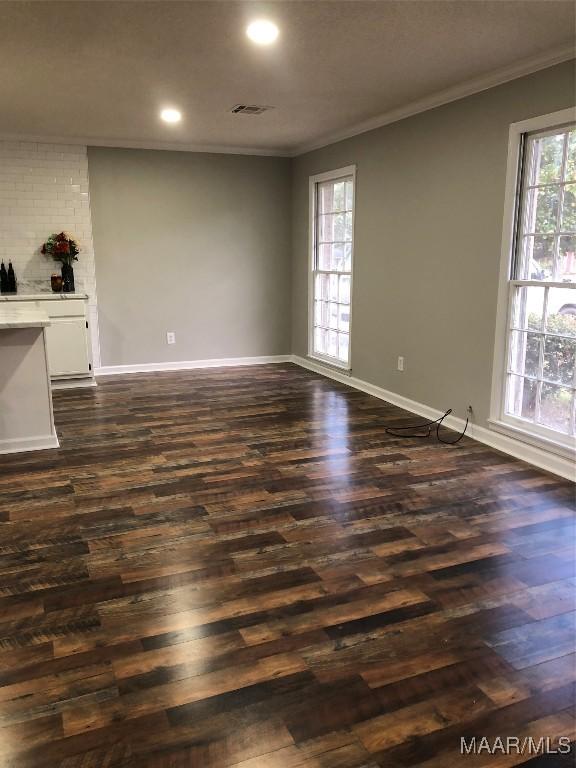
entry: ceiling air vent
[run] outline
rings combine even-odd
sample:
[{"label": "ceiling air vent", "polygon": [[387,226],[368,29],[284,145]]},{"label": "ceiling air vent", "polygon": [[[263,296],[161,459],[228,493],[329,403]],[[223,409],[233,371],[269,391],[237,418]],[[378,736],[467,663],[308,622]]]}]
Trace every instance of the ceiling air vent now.
[{"label": "ceiling air vent", "polygon": [[233,114],[252,115],[259,115],[266,111],[267,111],[273,108],[269,106],[253,105],[237,104],[230,110]]}]

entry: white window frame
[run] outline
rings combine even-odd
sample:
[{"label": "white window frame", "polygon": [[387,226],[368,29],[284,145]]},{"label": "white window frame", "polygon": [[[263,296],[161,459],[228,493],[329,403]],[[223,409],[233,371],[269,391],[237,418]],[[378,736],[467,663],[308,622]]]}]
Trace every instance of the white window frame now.
[{"label": "white window frame", "polygon": [[[492,377],[491,403],[489,425],[494,430],[568,458],[576,458],[575,442],[572,436],[562,434],[539,424],[532,423],[505,413],[507,359],[509,354],[511,299],[512,292],[518,284],[542,286],[542,282],[536,281],[511,279],[521,189],[521,153],[525,134],[556,128],[576,121],[576,108],[571,108],[512,124],[509,131],[508,156],[502,241]],[[556,283],[561,288],[570,287],[565,283]],[[548,282],[551,287],[555,284]]]},{"label": "white window frame", "polygon": [[[333,367],[350,372],[352,368],[351,364],[352,356],[353,284],[355,239],[356,189],[356,165],[350,165],[335,170],[314,175],[309,177],[309,259],[308,300],[308,357]],[[350,298],[348,362],[342,362],[330,356],[318,354],[314,350],[314,278],[316,262],[316,225],[317,185],[322,182],[338,180],[343,177],[352,177],[353,185],[351,258],[350,283]]]}]

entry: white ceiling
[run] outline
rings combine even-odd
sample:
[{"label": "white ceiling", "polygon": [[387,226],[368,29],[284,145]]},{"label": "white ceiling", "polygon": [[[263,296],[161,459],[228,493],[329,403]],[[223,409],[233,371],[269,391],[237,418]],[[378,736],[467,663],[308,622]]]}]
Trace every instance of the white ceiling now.
[{"label": "white ceiling", "polygon": [[[259,3],[218,1],[196,2],[50,1],[40,2],[0,2],[0,136],[39,137],[125,146],[225,149],[293,154],[391,119],[574,56],[575,4],[562,0],[322,0]],[[249,20],[266,16],[281,27],[277,44],[263,49],[249,42],[244,31]],[[227,111],[237,103],[272,105],[276,108],[259,116],[234,116]],[[157,114],[163,106],[177,106],[184,114],[183,122],[172,127],[161,122]]]}]

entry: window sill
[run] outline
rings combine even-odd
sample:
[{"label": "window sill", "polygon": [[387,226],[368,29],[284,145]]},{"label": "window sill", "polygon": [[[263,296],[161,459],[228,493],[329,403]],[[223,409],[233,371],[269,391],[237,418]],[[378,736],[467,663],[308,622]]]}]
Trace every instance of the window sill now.
[{"label": "window sill", "polygon": [[330,358],[325,358],[316,354],[308,353],[307,357],[311,360],[321,364],[326,367],[333,368],[345,374],[351,375],[351,366],[347,364],[341,363]]},{"label": "window sill", "polygon": [[495,419],[489,419],[488,422],[490,429],[517,440],[527,443],[550,453],[553,453],[570,460],[576,459],[576,449],[564,444],[533,433],[520,427]]}]

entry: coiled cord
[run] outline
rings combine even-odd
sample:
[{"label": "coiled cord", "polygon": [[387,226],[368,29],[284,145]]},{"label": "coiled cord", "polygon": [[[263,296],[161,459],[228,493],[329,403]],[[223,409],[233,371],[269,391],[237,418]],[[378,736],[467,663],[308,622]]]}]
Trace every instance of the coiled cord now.
[{"label": "coiled cord", "polygon": [[[405,427],[386,427],[385,432],[390,435],[401,438],[428,438],[432,433],[435,426],[436,435],[439,442],[449,445],[453,445],[459,442],[465,435],[469,421],[469,415],[467,415],[465,426],[461,434],[455,440],[445,440],[440,435],[440,428],[444,420],[453,412],[450,407],[442,416],[435,420],[432,420],[419,424],[410,425]],[[426,433],[416,433],[406,434],[403,430],[420,430],[426,429]]]}]

